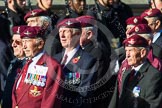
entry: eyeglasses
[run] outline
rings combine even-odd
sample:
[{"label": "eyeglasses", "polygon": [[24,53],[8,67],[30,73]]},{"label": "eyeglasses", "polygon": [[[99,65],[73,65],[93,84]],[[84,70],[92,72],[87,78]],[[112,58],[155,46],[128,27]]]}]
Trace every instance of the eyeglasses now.
[{"label": "eyeglasses", "polygon": [[14,43],[18,45],[21,45],[22,43],[22,41],[20,40],[11,40],[12,45]]}]

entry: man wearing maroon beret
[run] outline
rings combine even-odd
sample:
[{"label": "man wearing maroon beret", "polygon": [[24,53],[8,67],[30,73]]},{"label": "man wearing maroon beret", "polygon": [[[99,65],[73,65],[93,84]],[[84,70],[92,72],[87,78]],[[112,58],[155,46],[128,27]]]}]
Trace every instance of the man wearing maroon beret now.
[{"label": "man wearing maroon beret", "polygon": [[52,30],[53,29],[52,26],[52,21],[50,17],[48,16],[47,12],[41,9],[36,9],[32,10],[28,12],[27,13],[24,17],[24,21],[26,22],[28,26],[38,26],[46,28],[46,34],[49,34]]},{"label": "man wearing maroon beret", "polygon": [[[97,25],[97,22],[94,17],[87,15],[83,15],[85,16],[81,16],[77,18],[76,18],[81,24],[82,29],[82,33],[80,39],[80,44],[83,50],[89,53],[90,54],[98,60],[99,60],[99,68],[97,74],[98,72],[97,79],[98,81],[102,81],[102,79],[104,76],[104,75],[108,74],[108,72],[110,61],[111,50],[110,48],[106,48],[105,44],[98,42],[97,37],[99,34],[97,33],[98,29],[96,23]],[[111,76],[111,79],[108,79],[107,83],[103,84],[95,91],[94,96],[96,97],[100,95],[104,92],[108,91],[109,90],[107,88],[111,89],[110,88],[114,87],[116,78]],[[97,100],[94,104],[93,102],[94,107],[105,107],[109,102],[111,98],[112,94],[109,94],[108,96],[103,99]]]},{"label": "man wearing maroon beret", "polygon": [[44,35],[44,30],[39,27],[35,26],[36,27],[29,27],[22,32],[21,35],[23,45],[23,49],[27,58],[27,60],[23,68],[20,73],[20,74],[17,78],[13,87],[12,96],[13,108],[17,107],[22,108],[53,108],[55,107],[60,108],[60,101],[56,96],[56,95],[61,95],[59,94],[61,91],[58,80],[59,81],[63,80],[61,78],[62,72],[61,65],[57,64],[59,63],[51,57],[47,55],[43,48],[45,40]]},{"label": "man wearing maroon beret", "polygon": [[145,10],[141,15],[145,16],[144,17],[148,22],[148,24],[152,30],[153,34],[153,38],[152,42],[155,46],[156,49],[160,49],[161,50],[156,50],[156,51],[155,55],[161,59],[162,59],[162,55],[161,57],[162,53],[162,35],[161,31],[162,27],[162,13],[157,9],[147,9],[149,10]]},{"label": "man wearing maroon beret", "polygon": [[130,65],[130,68],[127,70],[123,70],[124,74],[123,75],[120,93],[118,90],[119,89],[117,83],[116,86],[112,99],[110,103],[109,108],[161,108],[162,96],[162,87],[161,89],[162,83],[162,73],[160,72],[151,65],[147,59],[148,47],[148,43],[146,39],[138,35],[134,35],[124,41],[123,43],[125,47],[126,54],[126,58],[128,61],[128,65]]},{"label": "man wearing maroon beret", "polygon": [[21,33],[28,27],[25,25],[21,25],[23,26],[14,26],[12,29],[12,34],[13,32],[12,38],[12,42],[11,44],[13,49],[13,53],[15,57],[11,62],[9,67],[8,69],[6,83],[4,91],[2,101],[3,99],[2,104],[2,108],[11,108],[12,106],[12,90],[14,83],[15,80],[17,75],[19,74],[19,72],[22,68],[26,60],[25,59],[25,54],[23,50],[23,48],[22,41],[20,37],[20,33]]},{"label": "man wearing maroon beret", "polygon": [[151,64],[161,72],[162,72],[162,62],[158,57],[158,52],[162,50],[160,47],[159,47],[154,43],[152,43],[153,36],[151,28],[146,24],[139,24],[137,25],[133,28],[132,29],[129,33],[130,35],[137,34],[145,38],[148,42],[150,46],[150,50],[147,56],[148,59]]},{"label": "man wearing maroon beret", "polygon": [[[57,26],[59,30],[59,35],[61,43],[61,44],[63,47],[64,48],[62,52],[55,55],[55,58],[61,63],[63,68],[63,72],[65,79],[64,84],[65,82],[66,86],[64,89],[63,96],[61,96],[66,98],[65,102],[64,99],[62,103],[62,108],[92,108],[93,103],[89,102],[91,101],[86,101],[87,98],[87,100],[94,95],[93,92],[94,90],[89,89],[88,91],[86,88],[87,87],[91,87],[91,84],[93,84],[96,82],[96,78],[98,66],[96,58],[95,58],[91,55],[85,51],[81,48],[79,43],[81,34],[81,25],[79,21],[78,21],[74,18],[69,18],[61,21]],[[67,101],[70,100],[74,102]]]},{"label": "man wearing maroon beret", "polygon": [[130,34],[128,34],[131,29],[136,25],[141,24],[147,24],[148,23],[147,20],[139,16],[135,16],[128,18],[126,21],[126,26],[127,24],[126,29],[126,33],[128,39],[129,35]]}]

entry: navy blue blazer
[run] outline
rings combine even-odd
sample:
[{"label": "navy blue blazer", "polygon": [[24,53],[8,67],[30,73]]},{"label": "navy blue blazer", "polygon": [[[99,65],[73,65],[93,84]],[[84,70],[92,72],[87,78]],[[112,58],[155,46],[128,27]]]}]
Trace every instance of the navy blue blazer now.
[{"label": "navy blue blazer", "polygon": [[[83,102],[84,100],[93,95],[93,89],[92,91],[89,87],[93,84],[94,84],[97,78],[96,79],[98,65],[96,59],[86,52],[79,48],[79,49],[74,55],[72,58],[63,69],[64,77],[65,77],[64,84],[65,82],[63,97],[64,101],[63,99],[62,106],[64,108],[91,108],[92,103],[88,102]],[[64,50],[63,52],[56,55],[53,57],[61,63],[62,58],[64,54]]]}]

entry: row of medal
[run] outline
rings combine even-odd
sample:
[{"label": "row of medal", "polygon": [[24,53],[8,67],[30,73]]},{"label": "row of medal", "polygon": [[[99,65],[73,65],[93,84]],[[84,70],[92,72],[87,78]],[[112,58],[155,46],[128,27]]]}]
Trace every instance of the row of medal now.
[{"label": "row of medal", "polygon": [[24,81],[26,84],[32,84],[32,85],[44,87],[46,82],[47,76],[40,75],[36,74],[28,73]]},{"label": "row of medal", "polygon": [[75,84],[79,84],[81,82],[80,77],[80,73],[78,72],[74,72],[76,73],[69,72],[71,73],[66,73],[65,76],[65,84],[70,84],[68,85]]}]

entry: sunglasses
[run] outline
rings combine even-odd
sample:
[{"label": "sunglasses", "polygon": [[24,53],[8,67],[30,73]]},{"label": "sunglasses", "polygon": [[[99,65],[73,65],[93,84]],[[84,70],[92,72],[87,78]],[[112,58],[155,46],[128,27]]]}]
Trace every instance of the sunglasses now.
[{"label": "sunglasses", "polygon": [[12,45],[14,43],[17,45],[21,45],[22,43],[22,41],[20,40],[11,40]]}]

